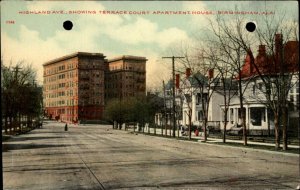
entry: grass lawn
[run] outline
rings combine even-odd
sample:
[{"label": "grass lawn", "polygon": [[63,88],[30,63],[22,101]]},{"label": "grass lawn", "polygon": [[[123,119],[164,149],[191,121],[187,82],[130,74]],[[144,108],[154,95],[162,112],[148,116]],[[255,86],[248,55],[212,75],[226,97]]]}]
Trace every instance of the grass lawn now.
[{"label": "grass lawn", "polygon": [[247,148],[252,149],[258,149],[271,151],[287,153],[291,153],[298,154],[300,153],[300,149],[298,148],[288,148],[288,150],[284,151],[283,152],[282,147],[277,150],[275,149],[275,145],[273,146],[258,145],[254,144],[249,144],[246,146],[245,147],[242,143],[228,142],[224,143],[220,142],[214,142],[210,144],[217,144],[227,146],[231,146]]}]

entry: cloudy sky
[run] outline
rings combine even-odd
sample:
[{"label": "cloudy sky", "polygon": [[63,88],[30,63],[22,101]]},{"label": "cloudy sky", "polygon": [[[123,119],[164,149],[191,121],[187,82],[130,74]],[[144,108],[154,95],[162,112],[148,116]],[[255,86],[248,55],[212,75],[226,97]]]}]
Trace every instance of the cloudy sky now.
[{"label": "cloudy sky", "polygon": [[[217,11],[228,11],[237,9],[243,11],[272,11],[276,14],[287,14],[287,18],[291,20],[298,17],[298,3],[295,1],[256,2],[240,1],[221,2],[215,1],[175,1],[169,2],[165,1],[161,2],[155,1],[140,2],[134,1],[124,2],[112,1],[101,2],[85,1],[67,2],[51,1],[29,1],[25,2],[17,1],[1,1],[1,56],[6,64],[11,60],[15,62],[22,60],[32,64],[36,68],[38,76],[38,82],[42,84],[43,63],[52,59],[79,51],[86,52],[101,52],[109,58],[121,55],[134,55],[147,57],[147,89],[161,86],[162,80],[166,80],[170,78],[171,70],[171,60],[162,60],[161,56],[172,56],[170,50],[175,45],[184,42],[194,41],[194,35],[203,33],[208,24],[207,19],[216,16]],[[181,14],[177,15],[153,14],[155,11],[210,11],[213,13],[208,15],[198,14]],[[72,30],[68,31],[63,29],[63,22],[67,20],[72,21],[74,26]],[[127,11],[127,14],[103,14],[98,11]],[[52,14],[23,14],[27,11],[50,11]],[[251,21],[258,18],[248,14],[244,17]],[[143,11],[148,13],[144,15],[138,13]],[[88,11],[97,13],[96,14],[84,13]],[[229,15],[221,15],[225,17]]]}]

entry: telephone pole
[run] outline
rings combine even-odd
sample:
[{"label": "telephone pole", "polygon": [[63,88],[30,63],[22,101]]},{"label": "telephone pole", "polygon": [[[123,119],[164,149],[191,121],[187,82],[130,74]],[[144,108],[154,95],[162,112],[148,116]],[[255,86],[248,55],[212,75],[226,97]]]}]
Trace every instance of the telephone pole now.
[{"label": "telephone pole", "polygon": [[175,108],[175,59],[180,59],[185,57],[177,57],[173,56],[171,57],[161,57],[164,59],[172,59],[172,77],[173,85],[172,83],[173,99],[173,106],[172,104],[173,110],[172,108],[173,116],[173,136],[175,139],[175,128],[176,122],[175,111],[176,113]]}]

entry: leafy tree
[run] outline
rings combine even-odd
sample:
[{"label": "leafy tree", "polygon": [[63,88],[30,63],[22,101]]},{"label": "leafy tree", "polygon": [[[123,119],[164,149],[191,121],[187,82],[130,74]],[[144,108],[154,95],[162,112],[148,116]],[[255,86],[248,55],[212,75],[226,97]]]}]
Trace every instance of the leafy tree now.
[{"label": "leafy tree", "polygon": [[147,123],[153,123],[155,113],[162,104],[162,103],[161,99],[152,96],[152,97],[148,96],[150,97],[135,97],[123,99],[113,99],[108,102],[107,102],[104,113],[104,116],[106,120],[113,124],[113,128],[117,128],[121,129],[122,124],[132,122],[139,123],[140,125],[139,131],[145,127],[143,126]]},{"label": "leafy tree", "polygon": [[[31,126],[33,119],[38,120],[42,111],[42,90],[35,82],[36,76],[36,72],[30,65],[26,65],[25,62],[18,62],[15,67],[11,61],[8,66],[4,65],[3,60],[1,60],[1,72],[2,76],[1,81],[1,95],[3,102],[1,105],[2,113],[2,118],[4,118],[4,127],[6,134],[8,131],[8,129],[16,131],[18,126],[20,129],[23,118],[27,118],[27,126]],[[7,124],[9,120],[9,125]]]}]

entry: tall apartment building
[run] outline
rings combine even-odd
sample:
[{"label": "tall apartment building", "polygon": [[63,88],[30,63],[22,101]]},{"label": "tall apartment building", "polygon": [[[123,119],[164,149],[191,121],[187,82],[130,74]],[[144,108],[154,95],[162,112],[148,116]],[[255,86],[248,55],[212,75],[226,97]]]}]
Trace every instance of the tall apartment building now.
[{"label": "tall apartment building", "polygon": [[107,69],[107,63],[103,54],[99,53],[90,53],[78,52],[76,53],[52,60],[43,64],[44,68],[44,87],[43,91],[45,111],[52,118],[59,117],[60,120],[68,122],[75,122],[78,120],[97,119],[101,118],[104,107],[104,82],[105,72]]},{"label": "tall apartment building", "polygon": [[105,91],[105,95],[106,99],[119,98],[123,99],[129,97],[137,97],[146,95],[146,63],[147,59],[145,57],[129,56],[121,56],[116,58],[108,60],[108,70],[106,74],[105,83],[106,88]]},{"label": "tall apartment building", "polygon": [[105,101],[111,98],[122,98],[145,95],[146,91],[146,72],[145,65],[147,60],[145,57],[129,56],[122,56],[108,61],[102,53],[92,53],[78,52],[76,53],[52,60],[43,64],[44,70],[44,84],[43,91],[45,111],[47,115],[54,119],[56,118],[66,122],[76,122],[79,120],[97,120],[101,119],[104,111]]}]

